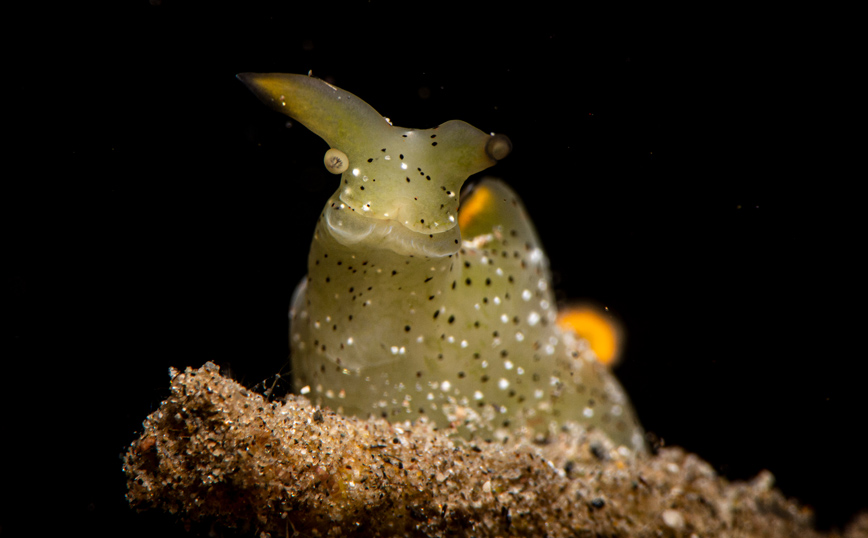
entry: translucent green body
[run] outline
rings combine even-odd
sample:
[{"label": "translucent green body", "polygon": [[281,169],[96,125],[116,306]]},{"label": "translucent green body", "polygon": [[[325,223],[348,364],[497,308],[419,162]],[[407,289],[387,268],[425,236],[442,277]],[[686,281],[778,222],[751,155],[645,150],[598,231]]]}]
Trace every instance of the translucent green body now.
[{"label": "translucent green body", "polygon": [[317,224],[309,257],[309,275],[296,291],[291,312],[291,354],[296,391],[319,403],[348,414],[406,420],[424,416],[441,426],[453,426],[466,436],[503,439],[519,428],[546,435],[568,419],[605,431],[615,442],[643,451],[643,434],[626,395],[612,374],[597,362],[584,341],[558,328],[547,258],[517,196],[499,180],[483,180],[462,207],[461,227],[458,218],[458,192],[468,176],[492,165],[509,151],[508,138],[489,135],[461,121],[450,121],[435,129],[417,130],[394,127],[360,99],[313,78],[296,75],[247,75],[239,76],[262,100],[304,124],[345,155],[349,165],[341,177],[341,186],[326,205]]}]

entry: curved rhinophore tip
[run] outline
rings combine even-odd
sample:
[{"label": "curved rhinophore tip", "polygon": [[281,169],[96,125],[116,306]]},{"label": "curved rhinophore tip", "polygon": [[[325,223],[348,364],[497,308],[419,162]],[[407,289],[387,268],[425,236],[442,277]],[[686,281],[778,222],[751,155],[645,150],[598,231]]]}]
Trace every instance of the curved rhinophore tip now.
[{"label": "curved rhinophore tip", "polygon": [[486,144],[485,149],[488,156],[495,160],[499,161],[506,157],[512,151],[512,144],[510,140],[506,135],[500,134],[494,134]]},{"label": "curved rhinophore tip", "polygon": [[324,157],[324,164],[328,171],[333,174],[340,174],[348,169],[349,159],[345,153],[335,148],[331,148],[326,153]]},{"label": "curved rhinophore tip", "polygon": [[256,73],[244,72],[246,73],[239,73],[235,75],[237,80],[241,82],[258,97],[263,101],[263,96],[261,95],[261,91],[256,85]]}]

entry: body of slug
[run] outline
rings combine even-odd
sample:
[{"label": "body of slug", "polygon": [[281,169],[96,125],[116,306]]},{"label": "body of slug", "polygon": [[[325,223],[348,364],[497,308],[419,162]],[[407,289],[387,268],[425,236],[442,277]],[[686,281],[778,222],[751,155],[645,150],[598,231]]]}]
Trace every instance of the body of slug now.
[{"label": "body of slug", "polygon": [[606,432],[615,442],[644,451],[642,433],[626,395],[611,373],[594,359],[585,343],[555,326],[556,312],[545,254],[517,196],[500,181],[484,180],[465,202],[458,220],[458,192],[465,179],[507,155],[510,146],[506,137],[488,135],[462,122],[452,121],[430,130],[394,128],[359,98],[316,79],[296,75],[248,74],[239,76],[264,102],[290,115],[324,138],[332,148],[325,160],[344,167],[340,188],[329,200],[317,224],[309,257],[309,275],[296,291],[291,312],[291,351],[296,390],[317,402],[350,414],[383,416],[399,421],[424,415],[441,426],[454,426],[467,436],[502,438],[518,427],[545,434],[570,419]]}]

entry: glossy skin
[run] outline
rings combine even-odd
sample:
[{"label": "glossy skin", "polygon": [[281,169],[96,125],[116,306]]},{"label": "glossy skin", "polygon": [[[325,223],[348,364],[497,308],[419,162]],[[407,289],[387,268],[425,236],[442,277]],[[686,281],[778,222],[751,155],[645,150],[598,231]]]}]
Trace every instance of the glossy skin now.
[{"label": "glossy skin", "polygon": [[365,102],[320,80],[300,75],[244,74],[238,76],[265,103],[299,121],[321,137],[334,149],[326,159],[327,168],[346,166],[339,189],[327,203],[318,222],[310,251],[307,277],[295,292],[291,312],[291,349],[296,391],[344,413],[404,420],[423,415],[441,426],[454,426],[465,436],[499,440],[520,427],[545,436],[568,419],[603,430],[616,442],[642,452],[643,434],[627,397],[613,375],[595,359],[586,342],[559,328],[546,257],[518,196],[499,180],[483,180],[459,209],[458,192],[468,176],[492,165],[511,150],[508,138],[489,135],[461,121],[449,121],[434,129],[418,130],[392,126]]}]

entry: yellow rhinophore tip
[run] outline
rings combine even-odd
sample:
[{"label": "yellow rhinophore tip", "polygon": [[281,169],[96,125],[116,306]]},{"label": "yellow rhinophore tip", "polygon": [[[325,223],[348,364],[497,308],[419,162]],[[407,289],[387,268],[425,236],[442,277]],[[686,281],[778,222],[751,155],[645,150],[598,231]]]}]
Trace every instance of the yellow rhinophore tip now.
[{"label": "yellow rhinophore tip", "polygon": [[563,330],[570,330],[587,341],[601,363],[610,367],[616,365],[620,358],[620,344],[623,332],[620,324],[608,310],[589,304],[580,304],[566,308],[559,313],[557,323]]}]

